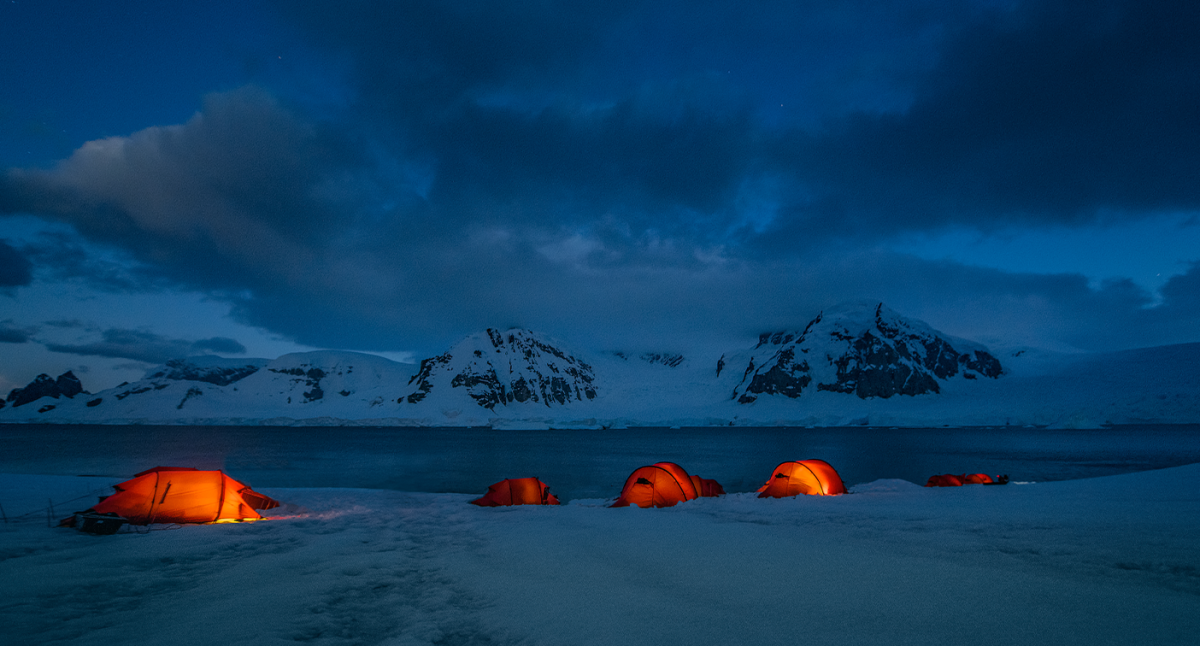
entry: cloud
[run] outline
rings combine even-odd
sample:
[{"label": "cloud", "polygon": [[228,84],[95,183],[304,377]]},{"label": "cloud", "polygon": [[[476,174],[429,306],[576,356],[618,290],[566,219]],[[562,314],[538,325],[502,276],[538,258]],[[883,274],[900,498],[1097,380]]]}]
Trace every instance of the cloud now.
[{"label": "cloud", "polygon": [[1200,6],[1189,2],[1104,2],[1098,4],[1066,1],[1022,3],[1016,10],[961,26],[942,51],[940,63],[917,86],[912,106],[901,113],[851,113],[824,132],[794,132],[778,140],[776,155],[793,169],[807,201],[792,203],[769,238],[787,240],[815,230],[851,236],[884,236],[903,230],[925,230],[957,222],[988,231],[1009,225],[1074,224],[1143,217],[1164,212],[1200,209],[1200,187],[1192,179],[1200,170],[1200,130],[1189,126],[1200,107],[1200,83],[1193,71],[1200,63],[1200,42],[1192,36],[1200,26]]},{"label": "cloud", "polygon": [[46,343],[46,348],[53,352],[92,356],[129,359],[154,364],[162,364],[172,359],[215,353],[241,354],[246,352],[245,346],[232,339],[219,337],[194,341],[169,338],[143,330],[109,329],[101,333],[102,341],[82,344],[68,344]]},{"label": "cloud", "polygon": [[233,339],[222,337],[214,337],[193,342],[191,348],[195,351],[202,351],[206,353],[245,354],[247,350],[242,344]]},{"label": "cloud", "polygon": [[108,245],[101,247],[91,244],[77,232],[68,230],[41,231],[22,247],[22,252],[38,267],[44,281],[75,280],[83,282],[94,289],[105,292],[129,293],[158,291],[172,283],[121,249]]},{"label": "cloud", "polygon": [[36,333],[36,328],[22,328],[16,327],[11,319],[0,321],[0,343],[22,344],[30,341],[33,334]]},{"label": "cloud", "polygon": [[[351,94],[337,108],[307,109],[257,87],[213,94],[189,121],[89,143],[51,170],[10,170],[0,178],[0,213],[31,213],[71,224],[91,247],[61,236],[28,247],[37,266],[129,291],[179,286],[231,302],[237,319],[315,347],[434,351],[485,326],[521,324],[598,345],[679,343],[689,337],[723,338],[802,323],[831,302],[866,296],[970,335],[1036,327],[1062,342],[1091,347],[1186,339],[1199,306],[1186,295],[1193,272],[1166,285],[1163,305],[1128,280],[1093,286],[1082,275],[1024,275],[917,259],[878,250],[891,235],[956,226],[989,231],[1048,223],[1073,225],[1200,208],[1197,82],[1196,8],[1185,3],[927,3],[787,3],[747,9],[730,4],[610,4],[593,9],[561,5],[427,2],[281,5],[314,44],[349,61]],[[110,329],[103,342],[61,348],[135,358],[138,332]],[[153,357],[224,348],[158,338]],[[95,246],[118,250],[104,273]]]},{"label": "cloud", "polygon": [[4,240],[0,239],[0,288],[18,287],[28,285],[32,282],[32,263],[22,254]]}]

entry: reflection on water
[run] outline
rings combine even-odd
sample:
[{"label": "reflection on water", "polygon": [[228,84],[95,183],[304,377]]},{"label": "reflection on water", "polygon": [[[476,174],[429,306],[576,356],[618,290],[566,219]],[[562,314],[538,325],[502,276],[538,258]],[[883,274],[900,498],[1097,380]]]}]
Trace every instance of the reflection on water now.
[{"label": "reflection on water", "polygon": [[627,475],[639,466],[663,460],[677,462],[691,473],[720,481],[728,492],[753,491],[764,482],[778,463],[793,459],[822,458],[836,467],[848,486],[884,478],[900,478],[921,484],[935,473],[980,472],[1009,475],[1016,481],[1049,481],[1109,475],[1200,462],[1200,426],[1135,426],[1096,430],[1057,430],[1026,428],[896,429],[880,428],[724,428],[539,431],[373,428],[0,425],[0,472],[124,477],[156,465],[221,469],[259,489],[275,487],[358,487],[430,492],[482,493],[488,484],[507,477],[539,476],[561,499],[615,497]]}]

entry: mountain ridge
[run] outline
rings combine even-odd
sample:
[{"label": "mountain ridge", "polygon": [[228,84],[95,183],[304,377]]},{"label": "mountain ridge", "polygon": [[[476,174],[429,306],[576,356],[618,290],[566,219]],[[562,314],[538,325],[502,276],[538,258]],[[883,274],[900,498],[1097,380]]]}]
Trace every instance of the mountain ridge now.
[{"label": "mountain ridge", "polygon": [[893,425],[916,426],[1025,424],[1088,427],[1119,423],[1197,423],[1200,413],[1200,343],[1112,353],[1065,355],[1044,351],[994,352],[982,344],[942,334],[926,323],[897,314],[881,303],[855,302],[823,310],[805,326],[761,334],[756,344],[705,357],[663,352],[583,352],[540,333],[519,329],[490,329],[467,337],[444,353],[405,365],[374,355],[336,351],[293,353],[273,360],[208,357],[175,360],[149,370],[143,379],[92,395],[39,399],[0,408],[0,422],[227,424],[349,424],[583,428],[648,425],[737,426],[798,426]]}]

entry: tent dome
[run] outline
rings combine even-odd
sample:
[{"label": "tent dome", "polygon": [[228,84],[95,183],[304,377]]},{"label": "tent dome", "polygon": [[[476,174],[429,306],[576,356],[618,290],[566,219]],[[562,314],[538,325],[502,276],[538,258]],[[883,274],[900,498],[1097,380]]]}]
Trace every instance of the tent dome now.
[{"label": "tent dome", "polygon": [[138,474],[133,479],[114,485],[115,493],[103,499],[89,511],[101,514],[112,513],[124,518],[132,525],[145,525],[155,523],[206,523],[257,520],[263,517],[256,511],[278,507],[278,502],[254,491],[220,471],[202,471],[190,468],[156,467]]},{"label": "tent dome", "polygon": [[759,490],[759,498],[770,497],[780,498],[801,495],[837,495],[848,493],[837,471],[825,461],[817,459],[806,460],[785,462],[776,467],[770,479]]},{"label": "tent dome", "polygon": [[534,476],[525,478],[506,479],[489,486],[486,494],[478,499],[470,501],[474,505],[491,507],[532,504],[539,505],[560,505],[558,498],[549,493],[549,487]]},{"label": "tent dome", "polygon": [[655,464],[638,468],[628,477],[620,495],[611,507],[622,507],[632,505],[643,507],[669,507],[679,503],[699,497],[699,493],[689,474],[679,465],[669,462],[660,462]]}]

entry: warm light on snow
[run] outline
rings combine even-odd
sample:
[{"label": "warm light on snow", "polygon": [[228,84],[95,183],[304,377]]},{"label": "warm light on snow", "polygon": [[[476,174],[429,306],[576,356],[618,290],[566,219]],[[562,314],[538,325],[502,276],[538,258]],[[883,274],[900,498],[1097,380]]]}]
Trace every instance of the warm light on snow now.
[{"label": "warm light on snow", "polygon": [[1194,538],[1200,529],[1200,465],[1110,477],[1026,485],[927,489],[902,480],[883,480],[851,487],[851,496],[759,499],[753,492],[693,500],[666,509],[606,508],[606,500],[574,500],[562,506],[475,507],[468,496],[357,489],[271,489],[264,492],[292,506],[273,522],[185,527],[168,531],[98,537],[45,526],[45,500],[94,496],[113,483],[94,478],[0,475],[0,499],[10,520],[0,531],[0,622],[12,643],[223,644],[317,643],[610,645],[667,641],[690,644],[764,644],[794,641],[800,629],[806,642],[846,644],[1102,644],[1115,643],[1190,644],[1200,631],[1195,572],[1200,568]]}]

